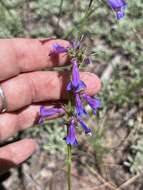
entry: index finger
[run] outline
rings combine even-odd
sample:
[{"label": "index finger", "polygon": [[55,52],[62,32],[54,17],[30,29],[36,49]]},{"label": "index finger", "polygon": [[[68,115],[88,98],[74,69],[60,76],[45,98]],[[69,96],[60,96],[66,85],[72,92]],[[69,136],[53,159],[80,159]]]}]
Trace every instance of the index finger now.
[{"label": "index finger", "polygon": [[62,66],[66,64],[68,60],[67,55],[64,54],[49,56],[53,44],[57,43],[65,47],[69,46],[69,42],[65,41],[66,40],[52,39],[46,39],[42,40],[38,39],[30,39],[16,38],[14,39],[0,39],[0,81],[2,81],[12,77],[21,73],[26,72],[34,71],[42,69],[49,67],[58,66]]}]

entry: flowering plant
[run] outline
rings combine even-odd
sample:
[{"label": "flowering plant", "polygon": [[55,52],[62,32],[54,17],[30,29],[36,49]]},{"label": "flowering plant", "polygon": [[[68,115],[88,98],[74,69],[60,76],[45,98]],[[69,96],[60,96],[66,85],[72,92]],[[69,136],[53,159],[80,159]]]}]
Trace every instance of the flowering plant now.
[{"label": "flowering plant", "polygon": [[[84,131],[85,134],[92,135],[92,131],[90,127],[85,123],[84,118],[85,117],[89,117],[89,115],[84,106],[84,102],[88,104],[92,110],[94,115],[96,115],[97,110],[101,107],[101,103],[99,99],[89,96],[86,92],[86,84],[82,81],[80,77],[79,70],[80,66],[83,64],[87,65],[92,63],[90,56],[91,55],[86,55],[86,50],[87,49],[82,46],[82,40],[75,40],[77,41],[72,41],[70,46],[66,47],[64,47],[58,44],[54,44],[51,49],[52,49],[49,55],[50,56],[56,55],[64,53],[68,55],[70,64],[69,66],[70,68],[70,79],[66,87],[66,89],[68,96],[68,104],[59,108],[54,108],[46,109],[43,105],[40,109],[40,118],[39,123],[41,124],[43,123],[45,118],[49,116],[52,116],[56,114],[62,114],[66,115],[66,119],[65,124],[67,128],[67,133],[64,139],[67,145],[68,149],[68,190],[71,190],[71,181],[70,177],[71,167],[71,152],[72,146],[74,146],[78,145],[78,140],[76,134],[76,130],[79,124],[81,126]],[[107,0],[108,5],[115,11],[117,20],[119,20],[124,17],[124,12],[127,5],[127,3],[123,0]],[[92,3],[92,1],[91,0],[90,3],[90,7]]]},{"label": "flowering plant", "polygon": [[[58,44],[54,44],[52,47],[52,51],[50,52],[50,56],[52,56],[56,54],[67,53],[70,58],[71,74],[69,83],[68,83],[66,88],[68,95],[68,105],[63,108],[53,108],[47,109],[43,106],[41,107],[40,112],[40,118],[39,122],[41,125],[46,117],[54,115],[58,113],[62,113],[66,115],[66,121],[65,121],[67,128],[67,134],[64,139],[68,147],[68,158],[69,172],[71,169],[71,150],[72,146],[78,145],[78,141],[76,135],[76,127],[77,127],[79,123],[85,133],[90,135],[92,134],[92,130],[87,126],[83,119],[84,116],[88,118],[88,114],[83,105],[83,101],[88,103],[93,111],[94,114],[96,114],[96,110],[101,106],[100,100],[89,96],[85,91],[86,87],[86,85],[80,78],[79,70],[79,66],[83,63],[86,64],[90,64],[91,60],[89,56],[85,56],[85,50],[83,49],[80,41],[75,42],[75,41],[71,43],[71,47],[67,47],[65,48],[61,46]],[[70,174],[68,171],[69,175],[69,181],[68,179],[69,188],[70,190]]]}]

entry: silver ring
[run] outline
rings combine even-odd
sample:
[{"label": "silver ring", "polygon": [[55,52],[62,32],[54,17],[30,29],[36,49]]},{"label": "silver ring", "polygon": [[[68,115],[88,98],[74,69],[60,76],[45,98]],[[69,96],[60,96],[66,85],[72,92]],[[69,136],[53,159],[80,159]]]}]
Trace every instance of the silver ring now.
[{"label": "silver ring", "polygon": [[0,84],[0,96],[2,104],[1,112],[3,113],[7,111],[7,104],[5,95],[3,90]]}]

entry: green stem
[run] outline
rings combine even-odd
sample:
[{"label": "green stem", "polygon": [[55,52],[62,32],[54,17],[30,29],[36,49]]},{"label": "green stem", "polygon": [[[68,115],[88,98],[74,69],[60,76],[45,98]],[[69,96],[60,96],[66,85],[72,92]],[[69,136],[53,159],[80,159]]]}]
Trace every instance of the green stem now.
[{"label": "green stem", "polygon": [[71,145],[67,145],[68,154],[67,167],[67,178],[68,186],[68,190],[71,190]]}]

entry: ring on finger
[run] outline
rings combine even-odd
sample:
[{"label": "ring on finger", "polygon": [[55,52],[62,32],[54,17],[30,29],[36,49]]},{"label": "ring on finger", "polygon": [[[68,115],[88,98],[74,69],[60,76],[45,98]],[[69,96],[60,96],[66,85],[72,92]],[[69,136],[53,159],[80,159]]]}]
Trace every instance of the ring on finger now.
[{"label": "ring on finger", "polygon": [[7,111],[7,104],[5,95],[1,85],[0,86],[0,96],[2,104],[1,109],[2,114],[3,113]]}]

